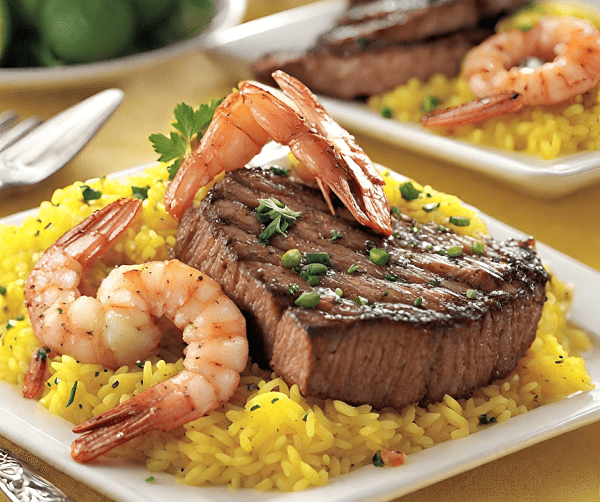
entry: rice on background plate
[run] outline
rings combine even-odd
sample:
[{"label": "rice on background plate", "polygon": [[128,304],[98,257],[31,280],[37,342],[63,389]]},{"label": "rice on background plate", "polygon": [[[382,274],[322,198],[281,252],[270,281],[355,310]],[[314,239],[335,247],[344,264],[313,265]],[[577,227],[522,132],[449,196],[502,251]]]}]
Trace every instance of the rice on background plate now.
[{"label": "rice on background plate", "polygon": [[[340,401],[306,398],[273,374],[251,364],[242,375],[241,382],[232,399],[220,409],[167,434],[154,431],[114,450],[110,453],[144,462],[150,471],[166,471],[189,485],[217,484],[266,490],[292,491],[325,484],[329,479],[371,463],[375,453],[383,448],[392,448],[410,454],[451,439],[463,437],[571,394],[594,388],[579,353],[589,347],[590,341],[586,334],[566,322],[572,291],[553,275],[547,286],[547,299],[535,341],[511,376],[479,389],[472,398],[458,401],[446,396],[443,401],[424,408],[412,405],[400,410],[374,410],[368,405],[354,407]],[[38,346],[23,304],[24,280],[44,250],[65,232],[96,210],[119,198],[146,191],[141,222],[129,229],[88,277],[97,285],[114,265],[167,259],[175,240],[177,222],[165,213],[163,200],[168,173],[161,163],[134,175],[116,179],[102,178],[56,190],[51,201],[41,204],[38,215],[27,217],[21,226],[0,225],[0,239],[4,244],[0,252],[0,379],[21,386],[32,353]],[[115,371],[91,364],[80,364],[68,355],[52,359],[51,374],[40,402],[53,413],[77,424],[114,406],[182,370],[181,347],[167,345],[159,355],[132,368],[124,367]],[[472,232],[486,232],[484,223],[455,197],[412,183],[423,194],[411,202],[401,198],[397,179],[388,173],[386,191],[391,204],[420,221],[433,220],[443,225],[451,214],[470,217]],[[90,189],[101,193],[100,199],[84,200],[84,191]],[[441,202],[435,212],[422,211],[423,203]]]},{"label": "rice on background plate", "polygon": [[[447,127],[428,128],[439,134],[479,145],[536,156],[546,160],[586,151],[600,150],[600,83],[587,92],[561,104],[530,107],[525,107],[519,112],[489,119],[481,123]],[[379,111],[385,116],[403,122],[419,123],[423,113],[423,104],[433,99],[438,103],[436,110],[453,107],[472,101],[475,97],[462,74],[452,79],[439,73],[425,82],[415,79],[384,93],[371,97],[368,101],[369,108]],[[500,22],[496,31],[517,28],[526,29],[534,24],[540,17],[548,15],[566,15],[588,19],[596,28],[600,29],[600,14],[595,7],[579,2],[548,1],[544,2],[532,2],[510,17]]]}]

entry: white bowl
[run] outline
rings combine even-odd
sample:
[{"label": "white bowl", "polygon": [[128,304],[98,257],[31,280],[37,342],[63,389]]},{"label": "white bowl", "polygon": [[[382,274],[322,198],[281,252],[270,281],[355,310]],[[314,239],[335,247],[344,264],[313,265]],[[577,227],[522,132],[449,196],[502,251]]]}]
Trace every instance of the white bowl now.
[{"label": "white bowl", "polygon": [[194,37],[152,50],[98,62],[51,67],[19,68],[0,68],[0,89],[5,90],[20,90],[65,87],[92,83],[111,78],[116,78],[132,71],[152,66],[191,52],[203,49],[212,38],[221,31],[239,24],[242,20],[247,8],[247,0],[214,0],[215,14],[207,28]]}]

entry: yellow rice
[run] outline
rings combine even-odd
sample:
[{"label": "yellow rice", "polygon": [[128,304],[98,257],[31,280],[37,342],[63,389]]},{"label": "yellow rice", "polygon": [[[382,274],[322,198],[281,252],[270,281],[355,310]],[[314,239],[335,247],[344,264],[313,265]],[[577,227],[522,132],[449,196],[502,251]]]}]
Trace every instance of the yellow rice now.
[{"label": "yellow rice", "polygon": [[[110,453],[144,462],[150,471],[167,471],[189,485],[224,484],[234,488],[251,487],[258,490],[294,491],[325,484],[329,479],[371,463],[374,453],[381,448],[393,448],[410,454],[454,438],[464,437],[492,425],[481,424],[480,416],[500,422],[545,404],[593,387],[582,358],[576,355],[589,347],[590,340],[583,332],[565,322],[572,291],[554,277],[548,287],[548,297],[535,341],[511,376],[478,390],[472,398],[458,401],[448,396],[426,408],[410,405],[400,411],[388,410],[377,411],[366,405],[354,407],[339,401],[304,398],[295,385],[290,387],[275,375],[250,365],[243,374],[239,387],[228,404],[170,433],[151,432]],[[50,202],[43,203],[37,216],[26,218],[22,226],[0,226],[0,335],[0,379],[21,386],[36,342],[23,305],[23,282],[44,249],[63,233],[98,208],[118,198],[131,196],[131,186],[150,187],[148,199],[143,202],[143,221],[121,238],[92,277],[99,282],[112,265],[167,258],[175,240],[176,222],[165,214],[163,200],[167,173],[164,165],[157,165],[135,176],[119,179],[98,179],[86,183],[104,194],[100,200],[83,202],[80,182],[55,192]],[[56,357],[51,363],[51,374],[40,402],[52,412],[76,424],[111,408],[183,369],[179,354],[173,358],[155,357],[132,368],[124,367],[115,371],[91,364],[81,364],[68,356]],[[398,183],[386,175],[387,192],[392,204],[417,219],[446,224],[448,216],[466,216],[472,219],[467,231],[475,235],[486,231],[484,224],[472,211],[463,207],[458,199],[412,183],[423,192],[415,201],[406,202],[399,194]],[[441,206],[430,214],[422,210],[422,204],[438,200]]]},{"label": "yellow rice", "polygon": [[[575,153],[600,149],[600,83],[587,92],[561,104],[544,106],[526,107],[520,112],[490,119],[481,123],[457,126],[450,128],[430,128],[437,133],[479,145],[532,155],[548,160]],[[405,84],[369,99],[368,106],[380,112],[386,109],[392,110],[394,119],[403,122],[419,122],[423,114],[422,105],[424,100],[431,96],[437,97],[440,101],[438,109],[457,106],[475,99],[463,76],[448,78],[441,74],[437,74],[425,82],[413,78]],[[499,24],[498,29],[503,30],[514,27],[531,26],[542,15],[569,15],[588,19],[600,30],[600,14],[591,6],[575,2],[544,2],[534,4]]]}]

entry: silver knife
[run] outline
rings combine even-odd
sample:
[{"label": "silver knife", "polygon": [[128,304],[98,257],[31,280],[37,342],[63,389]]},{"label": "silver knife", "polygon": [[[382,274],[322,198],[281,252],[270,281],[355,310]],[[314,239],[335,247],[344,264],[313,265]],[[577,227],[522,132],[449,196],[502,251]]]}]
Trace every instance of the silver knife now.
[{"label": "silver knife", "polygon": [[32,466],[27,462],[13,454],[7,450],[0,448],[0,489],[8,498],[12,502],[73,502],[75,501],[47,480]]},{"label": "silver knife", "polygon": [[119,89],[107,89],[75,105],[44,122],[24,137],[0,153],[0,188],[18,187],[38,183],[56,172],[75,156],[92,137],[122,102],[125,93]]}]

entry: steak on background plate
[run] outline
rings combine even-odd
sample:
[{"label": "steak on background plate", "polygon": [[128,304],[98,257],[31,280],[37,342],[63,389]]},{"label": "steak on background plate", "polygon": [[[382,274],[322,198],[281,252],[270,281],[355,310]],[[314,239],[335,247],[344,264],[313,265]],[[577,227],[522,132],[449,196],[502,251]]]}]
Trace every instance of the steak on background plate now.
[{"label": "steak on background plate", "polygon": [[[367,403],[376,408],[393,407],[399,409],[408,404],[436,402],[448,394],[456,398],[468,398],[476,388],[508,375],[533,341],[545,299],[546,272],[533,249],[533,239],[498,242],[484,235],[485,251],[481,256],[471,252],[475,239],[441,229],[436,224],[419,224],[402,214],[392,216],[393,236],[384,238],[359,225],[341,203],[333,217],[319,191],[258,167],[233,171],[215,185],[197,208],[189,209],[180,222],[174,256],[215,278],[247,317],[251,355],[255,361],[266,363],[289,384],[297,383],[302,394],[337,399],[356,405]],[[302,214],[287,230],[287,236],[275,234],[265,246],[257,238],[264,228],[255,215],[259,200],[273,197]],[[313,288],[294,270],[281,266],[282,255],[291,248],[306,253],[329,253],[330,267]],[[294,303],[302,291],[319,291],[321,299],[316,308],[299,307]],[[386,265],[375,265],[368,256],[372,247],[388,250],[390,258]],[[454,258],[441,252],[461,246],[463,255]],[[339,288],[343,293],[341,299],[334,291]]]}]

